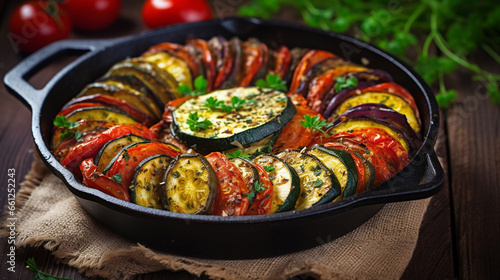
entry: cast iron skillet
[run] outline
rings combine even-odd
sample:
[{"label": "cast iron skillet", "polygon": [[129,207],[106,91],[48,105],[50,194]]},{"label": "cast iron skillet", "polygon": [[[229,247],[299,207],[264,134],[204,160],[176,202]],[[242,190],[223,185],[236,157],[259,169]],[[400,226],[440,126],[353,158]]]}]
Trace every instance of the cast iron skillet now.
[{"label": "cast iron skillet", "polygon": [[[264,257],[282,254],[316,246],[343,235],[364,223],[380,210],[385,203],[424,198],[432,195],[438,191],[444,179],[444,174],[433,148],[437,136],[439,120],[437,106],[433,93],[421,78],[411,68],[392,56],[370,45],[347,36],[282,22],[263,21],[250,18],[229,18],[174,26],[116,40],[83,41],[73,40],[64,41],[51,45],[28,57],[10,71],[3,79],[8,90],[32,109],[32,132],[37,149],[48,167],[65,183],[84,209],[96,219],[121,235],[144,244],[164,251],[182,255],[210,258],[236,259]],[[53,125],[52,121],[63,105],[74,96],[87,84],[100,77],[115,63],[128,57],[138,56],[152,45],[166,41],[184,43],[188,35],[208,39],[218,34],[227,38],[234,36],[244,39],[255,37],[272,46],[283,44],[289,47],[304,47],[328,50],[358,64],[365,58],[370,62],[368,67],[382,69],[390,73],[396,81],[412,93],[420,111],[424,141],[421,148],[412,159],[409,165],[393,178],[376,188],[340,201],[303,210],[262,216],[226,217],[188,215],[147,208],[119,200],[83,185],[51,155],[49,148]],[[26,80],[54,58],[71,54],[82,55],[58,73],[41,89],[34,89]]]}]

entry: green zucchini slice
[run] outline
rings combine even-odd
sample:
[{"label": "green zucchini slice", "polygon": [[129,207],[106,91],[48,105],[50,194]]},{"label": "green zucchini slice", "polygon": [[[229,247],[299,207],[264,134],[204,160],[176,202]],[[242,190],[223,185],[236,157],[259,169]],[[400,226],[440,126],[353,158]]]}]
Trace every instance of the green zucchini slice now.
[{"label": "green zucchini slice", "polygon": [[[240,148],[263,139],[277,132],[292,119],[296,111],[295,107],[285,93],[272,90],[267,91],[254,87],[238,88],[216,91],[202,96],[198,96],[185,101],[173,111],[173,123],[171,127],[172,133],[179,141],[197,150],[209,152],[214,151],[228,150],[236,147]],[[201,128],[192,124],[207,121],[212,123]],[[218,107],[208,108],[210,100],[219,102]]]},{"label": "green zucchini slice", "polygon": [[142,206],[158,209],[162,209],[160,184],[164,177],[168,167],[173,158],[167,155],[160,155],[162,154],[149,157],[140,162],[134,172],[134,176],[129,187],[129,194],[132,202]]},{"label": "green zucchini slice", "polygon": [[134,143],[147,141],[147,139],[143,137],[132,134],[127,134],[109,141],[101,148],[96,156],[94,161],[97,166],[97,171],[102,173],[106,167],[119,152],[125,147],[130,144]]},{"label": "green zucchini slice", "polygon": [[107,107],[88,107],[75,110],[66,116],[67,122],[77,122],[83,120],[100,120],[113,123],[117,125],[132,125],[138,123],[134,118],[127,114]]},{"label": "green zucchini slice", "polygon": [[269,214],[287,211],[294,209],[298,198],[300,194],[300,178],[293,168],[281,159],[273,155],[268,154],[266,155],[258,155],[253,161],[264,168],[269,175],[270,178],[273,185],[275,195],[274,195],[271,209]]},{"label": "green zucchini slice", "polygon": [[217,180],[215,172],[205,157],[199,154],[181,154],[171,163],[165,175],[162,189],[162,201],[165,209],[174,212],[190,214],[203,214],[210,213],[217,191]]},{"label": "green zucchini slice", "polygon": [[320,160],[314,156],[309,154],[303,153],[299,151],[286,151],[286,150],[277,155],[277,156],[294,168],[300,179],[300,186],[301,192],[298,198],[294,209],[300,210],[308,208],[314,205],[320,205],[331,201],[341,194],[340,184],[335,176],[330,169],[326,168]]},{"label": "green zucchini slice", "polygon": [[355,163],[351,156],[348,152],[339,149],[329,148],[318,145],[314,145],[311,150],[306,153],[313,155],[319,159],[324,165],[334,173],[338,180],[341,186],[342,194],[341,196],[344,198],[355,194],[356,190],[358,177],[356,168]]},{"label": "green zucchini slice", "polygon": [[259,182],[259,174],[257,170],[253,164],[247,160],[239,157],[229,160],[236,165],[235,166],[241,171],[244,180],[247,186],[251,193],[242,193],[242,195],[247,197],[249,201],[249,208],[253,203],[257,192],[255,189],[255,183]]},{"label": "green zucchini slice", "polygon": [[102,172],[105,176],[108,171],[112,167],[115,162],[120,156],[123,153],[127,151],[127,149],[140,145],[145,145],[150,143],[152,141],[142,141],[140,142],[133,142],[127,145],[117,152],[115,155],[104,168]]},{"label": "green zucchini slice", "polygon": [[265,154],[270,154],[272,153],[272,149],[281,132],[281,130],[279,131],[254,143],[244,146],[243,149],[237,148],[236,148],[229,150],[224,151],[225,154],[230,153],[240,149],[242,154],[248,154],[250,157],[250,159],[257,157],[258,155]]}]

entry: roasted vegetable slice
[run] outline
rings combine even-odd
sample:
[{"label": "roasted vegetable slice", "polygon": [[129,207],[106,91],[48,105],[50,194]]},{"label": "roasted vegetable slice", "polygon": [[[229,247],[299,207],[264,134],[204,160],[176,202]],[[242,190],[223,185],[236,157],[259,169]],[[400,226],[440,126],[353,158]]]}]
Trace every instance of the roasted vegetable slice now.
[{"label": "roasted vegetable slice", "polygon": [[217,192],[217,178],[214,170],[205,157],[198,154],[182,154],[175,159],[170,165],[164,179],[164,185],[162,188],[162,199],[165,209],[173,212],[191,214],[210,214]]},{"label": "roasted vegetable slice", "polygon": [[248,193],[242,193],[242,196],[246,197],[249,203],[249,207],[252,205],[255,199],[257,192],[255,188],[255,184],[259,182],[259,175],[258,171],[254,165],[249,161],[242,158],[235,158],[230,161],[240,170],[243,179],[249,191]]},{"label": "roasted vegetable slice", "polygon": [[179,84],[185,84],[192,87],[192,83],[193,79],[189,67],[185,61],[167,52],[157,52],[143,55],[142,58],[143,59],[154,64],[159,68],[171,74]]},{"label": "roasted vegetable slice", "polygon": [[294,208],[298,210],[308,208],[314,205],[318,205],[329,202],[341,195],[341,187],[338,180],[331,170],[324,166],[322,162],[317,158],[315,156],[297,151],[284,151],[277,155],[277,157],[281,158],[292,167],[294,168],[300,179],[300,186],[301,192]]},{"label": "roasted vegetable slice", "polygon": [[161,196],[161,189],[160,185],[164,177],[168,167],[173,158],[167,155],[159,154],[161,155],[154,155],[144,159],[135,169],[133,178],[128,188],[130,196],[132,202],[142,206],[158,209],[162,209]]},{"label": "roasted vegetable slice", "polygon": [[272,90],[260,92],[258,88],[252,87],[250,88],[239,88],[217,91],[187,100],[173,111],[172,133],[182,143],[199,151],[215,151],[226,150],[237,147],[241,148],[246,145],[256,142],[278,131],[291,120],[296,110],[284,93]]},{"label": "roasted vegetable slice", "polygon": [[94,163],[92,157],[83,161],[80,165],[80,169],[83,178],[82,183],[88,186],[96,189],[107,194],[122,200],[126,201],[130,201],[130,198],[127,190],[126,190],[119,184],[96,170],[97,168]]},{"label": "roasted vegetable slice", "polygon": [[104,107],[88,107],[86,108],[78,109],[72,112],[66,116],[68,122],[75,122],[83,120],[99,120],[116,124],[117,125],[133,125],[139,122],[130,116],[123,112],[108,108]]},{"label": "roasted vegetable slice", "polygon": [[115,125],[110,122],[99,120],[81,120],[76,122],[75,122],[72,128],[62,126],[58,127],[54,127],[54,130],[52,138],[52,149],[56,157],[62,157],[64,156],[58,151],[60,146],[64,143],[66,143],[66,149],[68,148],[68,144],[67,140],[71,140],[73,146],[79,142],[86,141],[101,134],[104,131]]},{"label": "roasted vegetable slice", "polygon": [[315,145],[307,153],[315,156],[329,169],[334,173],[338,180],[340,184],[342,193],[341,197],[344,198],[355,194],[357,186],[358,180],[358,176],[356,166],[354,160],[348,152],[339,149],[327,148],[323,146]]},{"label": "roasted vegetable slice", "polygon": [[123,148],[133,143],[141,142],[145,142],[148,140],[143,137],[131,134],[127,134],[129,135],[124,135],[109,141],[102,147],[96,156],[94,161],[97,166],[97,171],[104,173],[105,169],[115,156],[117,156]]},{"label": "roasted vegetable slice", "polygon": [[225,155],[217,152],[213,152],[206,156],[206,158],[215,171],[218,183],[218,189],[216,198],[212,209],[211,214],[219,216],[241,216],[245,214],[249,206],[248,198],[242,195],[244,193],[250,193],[246,185],[238,168],[232,163],[229,160]]},{"label": "roasted vegetable slice", "polygon": [[246,215],[262,215],[269,214],[271,209],[274,195],[274,187],[267,173],[264,168],[258,165],[254,165],[258,172],[259,180],[254,184],[253,188],[256,192],[256,196],[254,202],[250,206],[250,207],[246,213]]},{"label": "roasted vegetable slice", "polygon": [[295,206],[300,193],[300,179],[294,169],[281,159],[273,155],[267,154],[269,155],[260,155],[253,160],[253,162],[262,167],[267,172],[272,183],[274,192],[272,204],[269,214],[287,211],[294,209]]}]

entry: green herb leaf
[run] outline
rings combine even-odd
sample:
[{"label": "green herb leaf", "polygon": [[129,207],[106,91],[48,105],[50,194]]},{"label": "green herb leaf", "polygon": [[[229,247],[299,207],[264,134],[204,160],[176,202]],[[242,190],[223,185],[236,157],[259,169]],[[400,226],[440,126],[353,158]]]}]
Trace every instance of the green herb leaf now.
[{"label": "green herb leaf", "polygon": [[194,81],[194,90],[188,85],[184,84],[180,84],[177,89],[177,91],[185,96],[195,96],[202,95],[207,93],[208,81],[202,76],[198,76]]},{"label": "green herb leaf", "polygon": [[304,120],[303,120],[300,122],[302,126],[308,128],[312,129],[312,132],[318,131],[322,132],[326,137],[327,135],[327,134],[322,128],[327,124],[325,120],[320,120],[320,117],[318,116],[311,117],[308,113],[304,116]]},{"label": "green herb leaf", "polygon": [[264,88],[270,88],[281,91],[286,92],[287,92],[286,82],[282,80],[281,79],[280,75],[276,74],[267,74],[265,80],[261,79],[257,80],[255,84],[256,84],[257,87]]},{"label": "green herb leaf", "polygon": [[77,123],[73,122],[68,122],[66,117],[63,115],[58,115],[60,116],[56,116],[53,122],[54,125],[58,127],[62,127],[71,129],[77,127],[78,125]]},{"label": "green herb leaf", "polygon": [[220,107],[223,103],[223,101],[219,100],[218,99],[213,97],[210,97],[206,99],[206,104],[205,102],[204,107],[206,107],[213,111],[214,111],[220,108]]},{"label": "green herb leaf", "polygon": [[120,184],[122,180],[122,175],[120,174],[116,174],[114,175],[113,175],[111,179],[117,183],[119,183]]},{"label": "green herb leaf", "polygon": [[253,192],[249,192],[251,193],[242,193],[243,196],[248,198],[249,199],[253,199],[255,197],[255,193]]},{"label": "green herb leaf", "polygon": [[321,186],[323,183],[324,182],[320,179],[317,180],[313,182],[313,187],[317,188]]},{"label": "green herb leaf", "polygon": [[82,136],[82,135],[81,131],[78,130],[74,132],[76,133],[74,134],[75,138],[78,142],[82,142],[83,141]]},{"label": "green herb leaf", "polygon": [[445,109],[449,107],[454,100],[456,99],[457,95],[455,91],[453,90],[449,90],[445,92],[441,92],[435,96],[439,106],[440,107]]},{"label": "green herb leaf", "polygon": [[266,189],[265,188],[264,186],[263,188],[263,183],[259,181],[257,182],[255,182],[254,187],[255,191],[259,192]]},{"label": "green herb leaf", "polygon": [[267,172],[271,172],[275,170],[275,167],[271,165],[267,165],[269,166],[264,166],[265,171]]},{"label": "green herb leaf", "polygon": [[247,159],[251,156],[248,154],[243,154],[242,150],[236,150],[231,153],[227,153],[225,154],[228,159],[232,159],[240,157],[241,158]]},{"label": "green herb leaf", "polygon": [[39,270],[34,259],[35,258],[28,258],[27,262],[26,260],[27,265],[27,269],[32,272],[35,273],[32,279],[37,280],[37,279],[42,280],[72,280],[69,278],[63,278],[52,276],[43,272]]},{"label": "green herb leaf", "polygon": [[69,130],[67,131],[66,131],[62,133],[61,133],[59,137],[62,139],[66,139],[71,137],[74,136],[74,132],[73,132]]},{"label": "green herb leaf", "polygon": [[129,155],[127,150],[126,149],[123,155],[124,161],[126,162],[130,159],[130,155]]},{"label": "green herb leaf", "polygon": [[352,77],[346,78],[345,76],[342,76],[335,78],[335,90],[338,94],[342,89],[349,88],[353,88],[357,86],[358,82],[357,78],[356,77]]},{"label": "green herb leaf", "polygon": [[191,131],[195,131],[204,130],[208,129],[209,127],[213,125],[214,124],[210,121],[206,119],[202,121],[198,120],[200,119],[200,117],[196,111],[195,113],[193,113],[189,114],[188,118],[187,123],[189,126]]}]

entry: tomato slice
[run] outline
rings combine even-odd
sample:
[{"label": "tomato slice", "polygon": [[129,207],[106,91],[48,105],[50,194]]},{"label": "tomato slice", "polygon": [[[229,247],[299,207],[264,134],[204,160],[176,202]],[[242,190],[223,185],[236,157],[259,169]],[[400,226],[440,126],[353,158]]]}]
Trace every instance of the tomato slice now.
[{"label": "tomato slice", "polygon": [[109,141],[120,136],[128,134],[134,134],[150,140],[154,139],[153,133],[146,127],[139,124],[133,125],[120,125],[114,126],[106,130],[99,135],[93,138],[76,145],[70,149],[70,150],[60,163],[69,170],[79,179],[81,179],[81,173],[79,169],[79,166],[83,160],[90,158],[94,158],[102,146]]},{"label": "tomato slice", "polygon": [[285,76],[289,69],[291,61],[291,53],[289,49],[285,46],[280,46],[276,52],[274,54],[274,68],[272,72],[275,74],[279,75],[282,80],[286,77]]},{"label": "tomato slice", "polygon": [[321,109],[327,106],[322,103],[324,97],[328,92],[334,85],[335,81],[334,79],[344,74],[349,73],[363,71],[367,68],[357,66],[347,65],[348,66],[343,66],[329,70],[317,77],[316,77],[311,81],[307,95],[307,102],[310,107],[316,111],[321,112]]},{"label": "tomato slice", "polygon": [[213,152],[206,156],[208,161],[214,169],[218,182],[218,190],[215,202],[212,208],[212,215],[225,216],[241,216],[245,214],[248,208],[249,201],[246,197],[242,196],[242,193],[249,193],[249,191],[238,168],[224,155],[218,152]]},{"label": "tomato slice", "polygon": [[[296,105],[296,113],[290,122],[284,126],[280,135],[276,141],[273,147],[273,152],[276,152],[287,149],[295,149],[304,147],[308,146],[310,142],[318,136],[322,132],[316,131],[314,132],[309,128],[304,127],[300,122],[304,120],[304,116],[308,114],[312,117],[319,116],[322,121],[324,119],[319,113],[304,105]],[[296,99],[298,103],[302,103],[300,99]]]},{"label": "tomato slice", "polygon": [[258,172],[259,176],[259,191],[256,192],[256,196],[252,204],[245,215],[264,215],[269,213],[271,209],[273,198],[274,191],[273,186],[268,174],[263,167],[257,164],[254,164]]},{"label": "tomato slice", "polygon": [[265,57],[264,51],[261,47],[261,45],[259,42],[251,41],[250,40],[242,43],[244,60],[243,67],[243,71],[244,75],[245,75],[239,85],[242,87],[248,86],[253,80],[266,62]]},{"label": "tomato slice", "polygon": [[299,87],[300,83],[302,82],[302,78],[313,66],[326,60],[330,58],[336,58],[335,55],[329,52],[320,50],[312,50],[305,54],[295,69],[290,88],[288,93],[295,93]]},{"label": "tomato slice", "polygon": [[122,187],[128,188],[133,177],[136,168],[142,161],[148,157],[155,155],[164,154],[174,158],[180,154],[180,152],[173,150],[170,145],[160,142],[152,142],[145,145],[140,145],[136,147],[132,147],[126,150],[126,153],[121,154],[116,160],[113,164],[111,168],[106,172],[106,176],[111,177],[120,174],[122,179],[120,183]]},{"label": "tomato slice", "polygon": [[90,158],[83,161],[80,165],[80,170],[83,178],[82,183],[88,186],[125,201],[131,201],[127,190],[122,187],[121,185],[97,171],[97,167],[94,163],[93,159]]},{"label": "tomato slice", "polygon": [[189,39],[187,42],[193,46],[200,54],[201,52],[201,57],[206,73],[205,77],[208,81],[207,92],[209,92],[214,89],[214,85],[216,72],[215,67],[215,62],[213,58],[207,43],[205,40],[197,39]]}]

